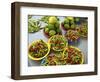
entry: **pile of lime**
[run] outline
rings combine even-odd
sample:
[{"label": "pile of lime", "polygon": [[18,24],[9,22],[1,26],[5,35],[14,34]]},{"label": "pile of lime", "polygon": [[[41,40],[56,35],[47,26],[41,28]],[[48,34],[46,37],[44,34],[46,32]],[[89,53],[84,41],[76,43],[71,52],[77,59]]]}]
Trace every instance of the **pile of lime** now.
[{"label": "pile of lime", "polygon": [[[66,30],[71,29],[75,29],[75,18],[73,17],[67,16],[69,17],[66,17],[62,23],[62,27]],[[78,20],[77,19],[77,21],[78,21]]]},{"label": "pile of lime", "polygon": [[48,36],[50,37],[57,34],[61,34],[62,33],[60,28],[60,24],[58,18],[55,16],[51,16],[48,18],[48,22],[44,29],[44,33]]}]

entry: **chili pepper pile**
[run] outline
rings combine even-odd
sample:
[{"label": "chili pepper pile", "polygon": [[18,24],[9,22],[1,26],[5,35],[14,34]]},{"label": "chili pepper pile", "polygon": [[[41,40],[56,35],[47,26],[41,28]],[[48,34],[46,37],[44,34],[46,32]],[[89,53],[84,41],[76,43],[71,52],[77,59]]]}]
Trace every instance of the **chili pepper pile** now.
[{"label": "chili pepper pile", "polygon": [[69,41],[74,42],[72,41],[77,41],[80,37],[79,32],[75,30],[68,30],[65,35],[65,36]]},{"label": "chili pepper pile", "polygon": [[68,56],[66,60],[66,63],[69,64],[81,64],[82,62],[82,57],[83,59],[82,55],[83,55],[81,51],[78,49],[72,46],[67,46],[69,47],[65,49],[67,50],[64,51],[64,54],[67,54]]},{"label": "chili pepper pile", "polygon": [[68,43],[66,39],[61,35],[56,35],[50,38],[50,40],[51,49],[53,49],[55,51],[60,51],[65,50],[63,49],[67,46],[65,45],[68,45]]},{"label": "chili pepper pile", "polygon": [[29,48],[29,52],[32,57],[36,58],[40,58],[44,56],[48,51],[48,47],[46,43],[42,40],[41,40],[34,42]]}]

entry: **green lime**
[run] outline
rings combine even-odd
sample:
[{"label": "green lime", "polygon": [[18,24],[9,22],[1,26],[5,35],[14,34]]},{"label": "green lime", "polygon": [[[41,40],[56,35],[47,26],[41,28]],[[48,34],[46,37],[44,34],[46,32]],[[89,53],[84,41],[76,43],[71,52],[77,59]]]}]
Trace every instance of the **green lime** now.
[{"label": "green lime", "polygon": [[50,30],[49,33],[50,36],[52,36],[56,34],[56,31],[54,30]]},{"label": "green lime", "polygon": [[59,28],[60,25],[58,21],[56,24],[55,22],[55,27],[58,28]]},{"label": "green lime", "polygon": [[64,28],[67,29],[71,28],[70,27],[69,24],[64,24]]},{"label": "green lime", "polygon": [[57,33],[61,33],[61,29],[57,29],[56,31]]},{"label": "green lime", "polygon": [[44,31],[47,33],[49,33],[49,28],[46,27]]},{"label": "green lime", "polygon": [[72,25],[75,24],[74,21],[70,21],[71,26]]},{"label": "green lime", "polygon": [[46,26],[50,29],[48,30],[53,30],[54,29],[54,25],[52,24],[48,24],[48,26]]},{"label": "green lime", "polygon": [[71,29],[74,29],[75,27],[75,25],[73,23],[71,26]]},{"label": "green lime", "polygon": [[55,16],[51,16],[50,18],[49,16],[49,22],[50,24],[54,24],[58,21],[56,17]]},{"label": "green lime", "polygon": [[64,24],[68,24],[69,22],[70,21],[66,18],[65,17]]},{"label": "green lime", "polygon": [[68,16],[67,19],[70,20],[74,20],[74,17],[70,16]]}]

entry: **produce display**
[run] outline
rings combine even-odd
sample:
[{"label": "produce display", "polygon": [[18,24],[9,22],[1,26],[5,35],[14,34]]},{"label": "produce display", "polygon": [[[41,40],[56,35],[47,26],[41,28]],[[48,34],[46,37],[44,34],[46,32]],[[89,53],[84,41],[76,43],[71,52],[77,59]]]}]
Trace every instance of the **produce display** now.
[{"label": "produce display", "polygon": [[[61,16],[35,16],[29,15],[28,18],[28,34],[29,38],[28,53],[28,62],[30,62],[30,59],[32,64],[33,62],[38,65],[43,66],[48,66],[65,65],[82,64],[87,63],[83,60],[86,60],[84,56],[87,55],[87,52],[83,50],[86,50],[82,48],[85,48],[81,46],[80,45],[81,42],[78,41],[84,41],[84,39],[87,43],[88,31],[88,22],[86,17],[79,17],[65,16],[67,17]],[[77,46],[76,44],[77,42]]]}]

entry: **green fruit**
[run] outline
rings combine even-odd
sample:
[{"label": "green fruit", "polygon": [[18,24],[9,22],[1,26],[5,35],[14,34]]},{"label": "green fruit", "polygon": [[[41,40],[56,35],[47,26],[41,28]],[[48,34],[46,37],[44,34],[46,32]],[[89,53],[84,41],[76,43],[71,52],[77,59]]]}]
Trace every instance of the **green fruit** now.
[{"label": "green fruit", "polygon": [[55,24],[57,22],[57,18],[54,16],[50,17],[49,18],[49,23],[51,24]]},{"label": "green fruit", "polygon": [[54,25],[52,24],[48,24],[48,26],[46,26],[50,29],[48,30],[53,30],[54,29]]},{"label": "green fruit", "polygon": [[70,21],[70,24],[73,25],[75,24],[74,21]]},{"label": "green fruit", "polygon": [[50,36],[52,36],[56,34],[56,31],[52,30],[50,30],[49,33]]},{"label": "green fruit", "polygon": [[61,33],[61,30],[59,29],[56,30],[57,33]]},{"label": "green fruit", "polygon": [[68,16],[67,19],[70,20],[74,20],[74,17]]},{"label": "green fruit", "polygon": [[55,22],[55,27],[58,28],[59,28],[60,25],[58,21],[56,24]]},{"label": "green fruit", "polygon": [[71,29],[74,29],[75,27],[74,23],[72,26],[71,24]]},{"label": "green fruit", "polygon": [[70,21],[66,18],[64,21],[64,24],[68,24],[69,22]]},{"label": "green fruit", "polygon": [[45,30],[46,33],[49,33],[49,28],[46,27]]},{"label": "green fruit", "polygon": [[71,28],[70,27],[69,24],[64,24],[64,28],[67,29]]}]

